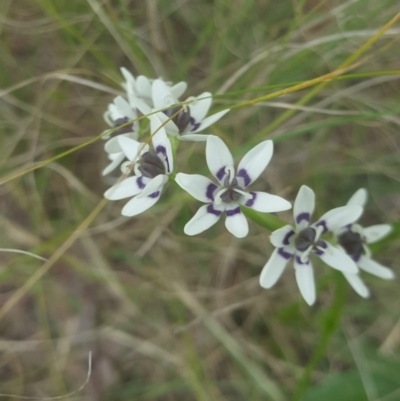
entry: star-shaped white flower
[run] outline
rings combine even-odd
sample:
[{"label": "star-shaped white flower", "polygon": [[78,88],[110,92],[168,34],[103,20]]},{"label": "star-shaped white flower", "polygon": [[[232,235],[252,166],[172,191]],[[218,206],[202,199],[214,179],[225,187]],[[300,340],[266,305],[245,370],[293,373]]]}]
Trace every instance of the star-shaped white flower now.
[{"label": "star-shaped white flower", "polygon": [[[155,107],[152,96],[152,85],[154,80],[148,78],[142,75],[140,75],[136,78],[126,69],[122,66],[121,71],[126,81],[122,83],[123,88],[125,89],[127,93],[129,98],[136,98],[142,101],[151,108]],[[174,97],[178,98],[184,93],[187,88],[186,82],[180,82],[174,85],[165,82],[160,79],[169,89]]]},{"label": "star-shaped white flower", "polygon": [[[108,140],[105,145],[105,150],[111,163],[103,170],[102,175],[107,175],[121,164],[125,157],[120,146],[117,138],[122,135],[135,140],[137,139],[139,126],[138,121],[134,121],[137,117],[136,109],[129,104],[123,97],[119,96],[114,99],[114,101],[108,105],[108,109],[104,114],[104,119],[109,126],[113,128],[123,125],[124,126],[114,131],[108,135],[103,136],[103,139]],[[132,124],[126,125],[130,120],[134,122]]]},{"label": "star-shaped white flower", "polygon": [[[353,223],[345,226],[335,232],[339,245],[354,261],[360,269],[378,277],[383,279],[390,280],[395,277],[394,272],[388,268],[371,259],[371,253],[368,245],[378,241],[390,233],[392,227],[387,224],[381,224],[375,225],[365,228],[357,223]],[[369,290],[364,283],[358,274],[344,273],[343,274],[349,283],[358,294],[366,299],[369,295]],[[364,207],[367,200],[367,191],[361,187],[348,201],[347,205],[358,205]]]},{"label": "star-shaped white flower", "polygon": [[121,212],[123,216],[134,216],[143,212],[155,204],[159,199],[165,184],[168,180],[168,175],[173,171],[173,161],[171,144],[165,132],[162,128],[157,134],[157,140],[153,142],[154,152],[148,151],[148,146],[126,137],[122,136],[117,137],[119,144],[124,154],[130,162],[134,163],[134,175],[123,180],[122,182],[118,183],[105,192],[104,197],[110,200],[118,200],[133,197],[123,208]]},{"label": "star-shaped white flower", "polygon": [[246,188],[255,181],[268,165],[273,153],[273,142],[269,140],[263,142],[251,149],[242,159],[235,174],[233,158],[225,143],[218,137],[209,134],[206,145],[206,158],[209,169],[218,182],[218,184],[203,176],[178,173],[175,180],[181,187],[198,200],[207,204],[201,207],[192,219],[185,225],[184,232],[188,235],[197,235],[216,223],[224,211],[226,215],[225,226],[232,234],[239,238],[245,237],[248,233],[248,223],[240,209],[240,205],[262,212],[268,213],[286,210],[291,208],[291,204],[283,198],[263,192],[246,192]]},{"label": "star-shaped white flower", "polygon": [[[189,104],[182,106],[176,106],[180,102],[171,89],[164,81],[157,79],[152,83],[152,92],[153,108],[138,98],[132,98],[132,102],[145,116],[155,112],[162,123],[166,123],[165,128],[168,134],[179,137],[178,139],[186,141],[203,141],[207,140],[207,135],[197,134],[213,124],[229,111],[229,109],[223,110],[208,117],[206,116],[212,103],[212,97],[211,93],[205,92],[197,97],[193,97],[186,100]],[[166,121],[179,111],[180,112],[168,122]]]},{"label": "star-shaped white flower", "polygon": [[329,231],[333,231],[357,220],[362,213],[363,207],[356,205],[351,205],[333,209],[326,213],[314,224],[309,224],[315,205],[315,193],[308,187],[303,185],[300,189],[294,203],[294,215],[295,227],[287,225],[271,233],[270,241],[276,248],[261,272],[260,279],[260,285],[265,288],[271,288],[279,278],[288,262],[293,258],[297,284],[302,295],[306,302],[311,305],[315,302],[316,296],[314,277],[312,265],[308,255],[312,252],[317,255],[328,265],[343,272],[357,273],[358,269],[354,261],[343,251],[320,239],[321,235]]}]

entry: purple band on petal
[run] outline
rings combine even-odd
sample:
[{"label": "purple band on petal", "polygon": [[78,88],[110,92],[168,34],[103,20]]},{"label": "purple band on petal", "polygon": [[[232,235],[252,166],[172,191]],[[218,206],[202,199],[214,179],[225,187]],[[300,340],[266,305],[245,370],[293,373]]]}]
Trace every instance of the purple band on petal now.
[{"label": "purple band on petal", "polygon": [[251,178],[250,177],[245,169],[240,169],[237,174],[236,177],[240,177],[243,178],[245,186],[247,187],[251,182]]},{"label": "purple band on petal", "polygon": [[216,174],[216,176],[219,180],[223,180],[222,179],[225,174],[225,166],[224,166],[220,168]]},{"label": "purple band on petal", "polygon": [[[328,247],[327,243],[326,242],[321,240],[322,241],[318,241],[317,246],[320,248],[327,249]],[[320,256],[324,254],[325,252],[319,249],[315,248],[313,248],[313,252],[317,255]]]},{"label": "purple band on petal", "polygon": [[296,260],[297,264],[304,265],[308,265],[309,263],[309,261],[307,257],[307,261],[303,263],[301,260],[301,259],[297,254],[296,256]]},{"label": "purple band on petal", "polygon": [[296,233],[292,230],[288,232],[283,239],[282,243],[285,245],[289,245],[289,241],[290,237],[294,235]]},{"label": "purple band on petal", "polygon": [[298,214],[296,218],[296,222],[298,225],[301,221],[306,220],[308,223],[310,220],[310,213],[304,212],[299,214]]},{"label": "purple band on petal", "polygon": [[195,119],[192,117],[190,117],[190,123],[193,127],[191,128],[191,132],[193,132],[197,131],[201,124],[200,123],[196,123]]},{"label": "purple band on petal", "polygon": [[354,261],[354,262],[358,263],[361,258],[362,254],[357,254],[355,255],[349,255]]},{"label": "purple band on petal", "polygon": [[251,207],[254,205],[257,195],[255,192],[250,192],[250,193],[252,196],[252,198],[248,200],[245,204],[246,205],[244,206]]},{"label": "purple band on petal", "polygon": [[143,182],[143,176],[141,176],[137,178],[136,182],[139,188],[141,189],[145,188],[145,184]]},{"label": "purple band on petal", "polygon": [[211,214],[214,214],[216,216],[220,216],[222,212],[221,211],[214,208],[212,203],[207,206],[207,212]]},{"label": "purple band on petal", "polygon": [[237,207],[237,208],[230,210],[226,210],[226,215],[227,217],[231,217],[237,214],[240,214],[241,213],[240,208],[241,207]]},{"label": "purple band on petal", "polygon": [[155,198],[159,196],[160,195],[160,191],[157,191],[153,193],[148,196],[150,198]]},{"label": "purple band on petal", "polygon": [[285,251],[284,248],[278,248],[278,254],[284,258],[284,259],[289,260],[293,255],[290,253]]},{"label": "purple band on petal", "polygon": [[157,154],[161,153],[164,157],[165,161],[167,164],[167,171],[168,173],[172,172],[170,170],[169,158],[168,160],[167,152],[165,147],[161,145],[158,145],[155,149],[155,150]]},{"label": "purple band on petal", "polygon": [[318,221],[315,225],[316,227],[321,226],[323,227],[323,231],[322,234],[327,232],[328,230],[328,228],[325,220],[320,220],[322,221]]},{"label": "purple band on petal", "polygon": [[206,193],[206,197],[212,201],[214,200],[214,192],[217,188],[217,185],[213,184],[215,183],[211,183],[207,186]]}]

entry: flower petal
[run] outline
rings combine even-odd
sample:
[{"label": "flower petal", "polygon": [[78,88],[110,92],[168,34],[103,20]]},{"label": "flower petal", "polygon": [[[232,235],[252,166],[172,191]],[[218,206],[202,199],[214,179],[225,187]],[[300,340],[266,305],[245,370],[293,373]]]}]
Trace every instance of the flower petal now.
[{"label": "flower petal", "polygon": [[291,258],[294,255],[283,251],[283,248],[276,248],[271,255],[268,261],[263,268],[260,277],[259,281],[261,287],[266,288],[270,288],[275,284],[282,274],[288,262]]},{"label": "flower petal", "polygon": [[270,242],[276,247],[282,247],[287,246],[290,244],[289,239],[296,233],[290,225],[287,225],[283,227],[276,230],[272,232],[270,238]]},{"label": "flower petal", "polygon": [[133,161],[138,161],[140,154],[144,152],[146,148],[146,145],[140,143],[134,140],[122,135],[118,135],[120,136],[116,137],[120,147],[119,151],[122,151],[128,159],[128,160]]},{"label": "flower petal", "polygon": [[238,238],[243,238],[248,235],[249,230],[248,223],[246,218],[241,211],[239,205],[232,203],[227,206],[225,212],[226,214],[225,225],[229,232]]},{"label": "flower petal", "polygon": [[140,193],[145,187],[149,179],[145,177],[139,176],[133,176],[127,178],[121,182],[116,184],[110,188],[104,193],[104,197],[109,200],[118,200],[134,196]]},{"label": "flower petal", "polygon": [[191,118],[192,116],[196,122],[197,123],[201,122],[206,116],[211,106],[212,102],[212,94],[208,92],[204,92],[195,99],[197,100],[193,103],[189,104]]},{"label": "flower petal", "polygon": [[367,201],[367,197],[368,197],[367,191],[363,188],[358,189],[349,200],[347,203],[347,205],[357,205],[363,207],[364,207]]},{"label": "flower petal", "polygon": [[323,226],[323,233],[330,231],[334,231],[354,222],[362,215],[363,209],[361,206],[353,205],[335,208],[329,211],[322,216],[317,222],[312,225],[316,227],[319,226]]},{"label": "flower petal", "polygon": [[175,98],[179,99],[180,96],[186,91],[187,87],[187,83],[183,81],[180,82],[176,84],[169,88],[171,92]]},{"label": "flower petal", "polygon": [[215,191],[219,187],[206,177],[199,175],[194,175],[181,173],[177,173],[175,180],[181,188],[182,188],[199,201],[208,203],[214,201],[214,195]]},{"label": "flower petal", "polygon": [[[157,112],[156,115],[160,121],[161,124],[165,124],[163,126],[168,133],[172,135],[178,135],[179,133],[179,129],[176,125],[167,115],[162,112]],[[151,111],[153,112],[156,110],[154,109]]]},{"label": "flower petal", "polygon": [[395,275],[393,271],[390,269],[367,257],[363,255],[362,255],[358,262],[358,266],[363,270],[371,274],[381,278],[384,279],[389,280],[394,279]]},{"label": "flower petal", "polygon": [[137,91],[139,96],[142,96],[148,99],[150,99],[152,95],[152,86],[149,79],[146,77],[142,75],[141,75],[137,77],[136,81],[136,85]]},{"label": "flower petal", "polygon": [[273,154],[273,143],[270,139],[262,142],[253,148],[244,156],[239,164],[237,173],[236,177],[241,179],[243,187],[246,187],[256,180],[264,170],[267,166]]},{"label": "flower petal", "polygon": [[161,174],[149,180],[146,185],[143,189],[140,194],[137,195],[137,198],[143,198],[151,195],[158,191],[161,191],[162,188],[168,180],[168,176]]},{"label": "flower petal", "polygon": [[365,237],[368,244],[373,243],[378,241],[390,233],[392,229],[392,226],[387,224],[382,224],[378,225],[374,225],[363,229],[363,234]]},{"label": "flower petal", "polygon": [[357,264],[344,252],[325,241],[319,241],[320,245],[317,250],[314,250],[314,253],[318,255],[326,264],[335,269],[345,272],[354,274],[358,272]]},{"label": "flower petal", "polygon": [[117,168],[122,162],[125,158],[125,156],[122,151],[121,153],[117,153],[117,157],[113,158],[110,164],[106,167],[104,169],[102,172],[103,177],[104,176],[108,174]]},{"label": "flower petal", "polygon": [[303,185],[300,189],[296,197],[293,208],[294,219],[298,232],[304,229],[309,226],[310,219],[315,207],[315,194],[313,190],[307,186]]},{"label": "flower petal", "polygon": [[164,127],[162,127],[159,119],[157,115],[149,115],[152,136],[152,140],[153,146],[157,154],[163,161],[165,165],[166,170],[169,175],[173,170],[173,156],[171,143],[167,135]]},{"label": "flower petal", "polygon": [[185,234],[192,236],[200,233],[206,230],[216,223],[219,219],[224,209],[225,208],[221,205],[208,204],[201,207],[199,209],[189,222],[185,225],[184,230]]},{"label": "flower petal", "polygon": [[188,134],[184,133],[186,134],[178,135],[177,137],[179,140],[184,141],[202,142],[206,141],[209,135],[203,134]]},{"label": "flower petal", "polygon": [[225,167],[233,168],[233,158],[228,148],[222,140],[218,137],[213,135],[209,135],[207,139],[206,148],[206,158],[209,169],[213,176],[219,180],[222,184],[226,174]]},{"label": "flower petal", "polygon": [[343,272],[343,274],[346,279],[351,286],[357,294],[364,298],[368,298],[370,296],[370,292],[368,288],[362,280],[359,275],[360,274],[352,274]]},{"label": "flower petal", "polygon": [[294,262],[296,280],[301,294],[306,302],[310,306],[314,304],[316,299],[316,294],[314,276],[311,261],[309,261],[305,264],[299,263],[299,258],[295,258],[295,264]]},{"label": "flower petal", "polygon": [[128,202],[123,208],[121,212],[122,215],[131,217],[139,214],[150,208],[152,206],[159,200],[162,191],[159,191],[150,196],[142,198],[135,197]]},{"label": "flower petal", "polygon": [[199,132],[207,128],[223,117],[230,109],[225,109],[210,116],[202,120],[197,128],[193,128],[192,127],[191,132]]},{"label": "flower petal", "polygon": [[154,104],[155,109],[160,110],[166,109],[167,107],[172,106],[178,103],[178,99],[173,95],[169,87],[164,81],[160,79],[153,80],[152,91],[152,96]]},{"label": "flower petal", "polygon": [[260,212],[269,213],[282,211],[290,209],[292,206],[289,202],[282,198],[278,196],[269,194],[268,193],[255,191],[256,192],[248,192],[252,195],[252,199],[245,199],[240,203],[245,206],[253,209]]},{"label": "flower petal", "polygon": [[122,96],[119,96],[115,98],[114,102],[118,109],[124,117],[126,117],[132,120],[136,119],[137,117],[136,113],[129,104]]}]

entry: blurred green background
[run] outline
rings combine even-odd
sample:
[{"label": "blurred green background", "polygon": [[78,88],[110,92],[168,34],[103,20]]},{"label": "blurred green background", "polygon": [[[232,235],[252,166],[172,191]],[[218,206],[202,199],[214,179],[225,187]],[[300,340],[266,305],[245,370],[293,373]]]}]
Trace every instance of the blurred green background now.
[{"label": "blurred green background", "polygon": [[[195,238],[183,235],[183,226],[201,205],[171,183],[155,208],[131,220],[120,215],[122,202],[110,202],[38,280],[32,278],[45,262],[29,256],[0,251],[0,393],[41,397],[58,396],[75,390],[86,380],[88,351],[93,351],[93,370],[88,384],[75,398],[86,400],[214,400],[395,401],[400,399],[400,300],[398,280],[388,282],[363,274],[373,296],[367,301],[357,296],[339,274],[315,261],[319,301],[310,309],[300,297],[291,265],[271,291],[259,288],[258,277],[271,252],[268,231],[250,222],[250,235],[240,241],[227,232],[222,222]],[[100,177],[107,162],[101,139],[57,159],[52,158],[89,141],[107,128],[102,116],[109,102],[121,91],[119,67],[124,66],[134,74],[189,83],[185,96],[195,96],[207,90],[214,94],[213,110],[221,110],[333,71],[400,11],[399,0],[302,1],[228,0],[0,0],[0,178],[28,168],[33,162],[48,161],[42,167],[9,180],[0,187],[0,248],[24,250],[50,259],[101,201],[103,192],[115,182],[115,177]],[[317,90],[312,88],[232,110],[206,132],[221,136],[238,159],[259,140],[275,139],[275,152],[269,167],[254,186],[293,200],[301,184],[309,185],[318,194],[316,216],[344,204],[357,188],[366,187],[371,195],[361,223],[365,225],[400,222],[400,117],[400,61],[399,54],[400,22],[395,23],[358,60],[358,66]],[[202,143],[180,143],[175,172],[208,174]],[[390,237],[374,248],[379,262],[398,271],[399,223]],[[279,216],[291,222],[291,211]]]}]

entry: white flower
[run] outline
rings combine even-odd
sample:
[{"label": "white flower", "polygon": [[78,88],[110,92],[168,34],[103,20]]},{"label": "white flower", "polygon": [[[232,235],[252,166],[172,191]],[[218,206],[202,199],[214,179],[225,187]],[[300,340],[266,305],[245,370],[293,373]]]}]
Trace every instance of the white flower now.
[{"label": "white flower", "polygon": [[[212,97],[211,93],[205,92],[196,98],[190,98],[185,101],[191,103],[183,106],[176,106],[180,102],[174,93],[172,88],[167,85],[163,80],[155,79],[152,85],[152,93],[153,107],[151,107],[143,101],[138,98],[132,98],[132,103],[145,115],[152,113],[156,113],[161,122],[166,123],[165,128],[168,134],[175,136],[182,140],[189,141],[203,141],[207,140],[207,135],[197,134],[202,131],[213,124],[229,111],[229,109],[224,110],[207,117],[206,116],[212,103]],[[180,110],[181,110],[172,120],[167,120]]]},{"label": "white flower", "polygon": [[[383,279],[389,280],[395,277],[394,272],[390,269],[378,263],[371,258],[371,253],[368,245],[378,241],[387,235],[391,231],[392,227],[387,224],[379,224],[364,228],[356,222],[340,229],[335,232],[339,245],[355,262],[360,269]],[[365,298],[369,297],[369,290],[361,279],[358,274],[343,273],[348,282],[359,295]],[[348,201],[347,205],[358,205],[364,207],[367,200],[367,191],[361,187]]]},{"label": "white flower", "polygon": [[[142,75],[140,75],[135,79],[133,75],[126,69],[122,66],[121,71],[125,79],[125,81],[122,85],[126,91],[129,99],[135,98],[139,99],[147,105],[152,108],[154,107],[154,104],[152,96],[152,88],[153,80],[150,79]],[[168,83],[164,83],[170,90],[174,97],[179,98],[185,91],[187,87],[186,82],[180,82],[174,85]]]},{"label": "white flower", "polygon": [[[122,135],[135,140],[137,139],[139,126],[138,121],[132,121],[137,119],[136,109],[129,104],[123,97],[119,96],[114,99],[114,101],[108,105],[108,109],[104,114],[104,119],[109,126],[113,128],[122,125],[124,126],[113,131],[112,134],[105,135],[101,138],[108,140],[105,145],[105,150],[109,159],[111,160],[111,163],[103,170],[102,175],[107,175],[121,164],[125,157],[120,146],[117,138]],[[124,125],[130,121],[134,122],[128,125]]]},{"label": "white flower", "polygon": [[276,283],[290,259],[294,258],[294,265],[297,284],[304,299],[310,305],[314,304],[316,296],[313,270],[309,255],[311,251],[318,256],[328,265],[343,272],[356,273],[358,269],[354,261],[345,253],[325,241],[320,239],[321,235],[329,231],[333,231],[357,220],[364,210],[361,206],[351,205],[333,209],[323,215],[316,223],[309,225],[310,219],[315,207],[315,193],[308,187],[303,185],[300,189],[294,203],[294,219],[296,227],[292,228],[289,224],[271,233],[270,241],[276,248],[261,272],[260,279],[260,285],[265,288],[270,288]]},{"label": "white flower", "polygon": [[152,206],[159,200],[163,187],[168,180],[168,175],[172,172],[173,168],[172,148],[169,139],[162,127],[157,134],[153,136],[153,145],[155,153],[148,151],[148,147],[134,140],[120,135],[117,139],[124,154],[130,162],[134,163],[134,175],[123,180],[122,182],[118,183],[105,192],[104,197],[110,200],[116,200],[133,197],[123,208],[121,214],[127,216],[134,216],[143,212]]},{"label": "white flower", "polygon": [[246,188],[257,179],[267,166],[273,154],[273,142],[268,140],[261,143],[249,151],[242,159],[235,174],[233,158],[225,143],[218,137],[211,135],[207,137],[206,152],[206,158],[209,169],[218,182],[218,184],[203,176],[178,173],[175,180],[181,187],[198,200],[208,204],[201,207],[192,219],[185,225],[184,232],[188,235],[197,235],[216,223],[224,211],[226,215],[225,226],[232,234],[239,238],[245,237],[248,233],[248,223],[240,209],[239,205],[245,206],[261,212],[275,212],[290,209],[292,204],[282,198],[262,192],[245,192]]}]

